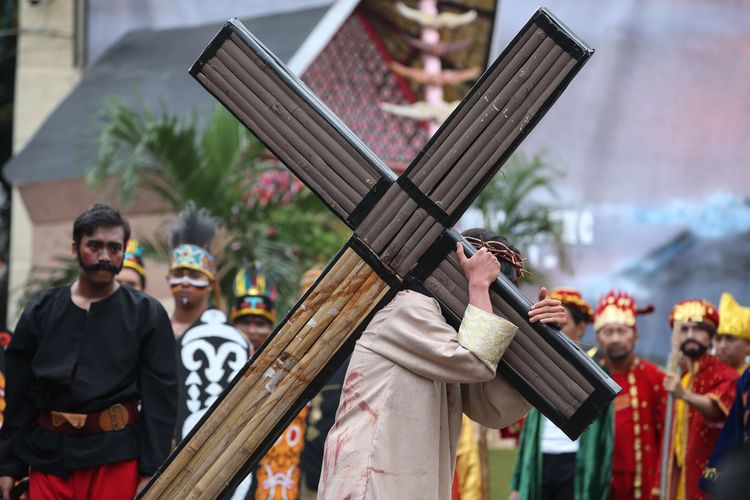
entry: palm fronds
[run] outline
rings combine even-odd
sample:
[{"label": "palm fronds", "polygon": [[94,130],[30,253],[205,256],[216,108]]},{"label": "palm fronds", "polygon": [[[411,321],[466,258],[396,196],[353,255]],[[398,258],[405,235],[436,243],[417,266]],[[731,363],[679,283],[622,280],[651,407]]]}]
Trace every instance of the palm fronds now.
[{"label": "palm fronds", "polygon": [[542,243],[550,245],[554,250],[562,267],[567,266],[567,257],[562,236],[562,226],[547,202],[550,197],[555,198],[557,194],[555,187],[563,175],[561,170],[548,163],[540,152],[529,157],[520,152],[516,152],[500,172],[478,196],[473,206],[480,211],[483,221],[483,226],[505,236],[519,248],[526,248],[530,245]]},{"label": "palm fronds", "polygon": [[[219,237],[222,241],[216,252],[223,291],[229,294],[234,271],[245,262],[255,263],[278,280],[281,306],[296,298],[298,278],[307,268],[328,262],[348,236],[348,229],[334,217],[314,195],[306,189],[279,162],[263,157],[265,147],[222,107],[218,105],[202,124],[195,116],[183,117],[166,110],[158,116],[141,102],[138,110],[119,100],[111,100],[99,115],[101,126],[98,155],[88,169],[87,179],[93,187],[101,186],[112,176],[118,177],[117,194],[125,207],[136,200],[139,188],[154,194],[177,213],[192,201],[218,219],[223,229]],[[151,247],[163,249],[166,236],[160,234],[145,238]]]}]

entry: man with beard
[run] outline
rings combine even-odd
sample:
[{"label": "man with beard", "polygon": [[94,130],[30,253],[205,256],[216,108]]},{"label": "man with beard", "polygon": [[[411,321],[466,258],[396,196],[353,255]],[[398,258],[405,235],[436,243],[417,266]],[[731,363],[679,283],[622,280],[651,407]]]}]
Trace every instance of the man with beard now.
[{"label": "man with beard", "polygon": [[720,323],[713,343],[716,350],[716,355],[719,360],[736,369],[740,377],[748,366],[747,357],[750,353],[750,308],[739,305],[731,294],[724,292],[721,297],[719,307]]},{"label": "man with beard", "polygon": [[[596,500],[607,498],[610,488],[613,436],[613,415],[611,405],[593,424],[586,429],[579,439],[572,441],[558,428],[535,408],[529,412],[521,432],[517,459],[511,482],[511,494],[508,500]],[[549,298],[561,301],[565,310],[566,322],[561,331],[577,343],[583,336],[588,324],[594,321],[594,312],[578,291],[570,288],[560,288],[550,291]]]},{"label": "man with beard", "polygon": [[633,297],[627,293],[611,291],[600,299],[595,315],[594,328],[602,356],[602,362],[612,378],[623,388],[614,401],[614,447],[610,499],[633,499],[648,498],[659,493],[658,469],[667,397],[663,387],[664,374],[655,365],[636,356],[635,346],[639,336],[636,321],[638,315],[653,312],[652,305],[640,310]]},{"label": "man with beard", "polygon": [[173,335],[168,316],[158,301],[129,287],[119,285],[114,278],[123,265],[123,253],[130,234],[129,225],[118,212],[105,205],[94,205],[77,218],[73,227],[72,252],[81,266],[75,283],[45,291],[24,311],[6,353],[7,385],[7,412],[0,438],[0,487],[4,500],[8,498],[15,478],[29,475],[29,494],[32,499],[83,498],[131,499],[167,457],[175,419],[176,385]]},{"label": "man with beard", "polygon": [[719,313],[712,304],[704,300],[686,300],[675,305],[669,319],[674,335],[674,345],[679,346],[678,363],[684,374],[681,378],[677,373],[669,372],[664,381],[664,386],[676,400],[671,432],[669,476],[667,499],[705,499],[706,495],[698,486],[708,459],[715,446],[723,424],[735,397],[735,386],[738,376],[736,370],[726,365],[713,356],[707,353],[719,322]]}]

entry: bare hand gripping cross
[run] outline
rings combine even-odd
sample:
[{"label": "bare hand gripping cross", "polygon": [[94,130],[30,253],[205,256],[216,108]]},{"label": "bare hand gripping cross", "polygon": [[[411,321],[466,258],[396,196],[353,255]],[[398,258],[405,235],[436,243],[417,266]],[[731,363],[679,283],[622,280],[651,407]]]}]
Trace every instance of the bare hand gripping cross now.
[{"label": "bare hand gripping cross", "polygon": [[[540,8],[478,82],[404,173],[398,178],[297,78],[235,19],[226,23],[189,72],[271,150],[353,230],[353,236],[313,286],[294,307],[232,384],[154,477],[142,498],[182,498],[216,497],[239,482],[262,457],[288,423],[349,354],[359,334],[376,311],[406,286],[437,298],[448,320],[458,325],[468,302],[467,282],[453,250],[462,236],[450,229],[593,53],[547,11]],[[491,290],[494,312],[520,327],[498,370],[518,391],[569,436],[575,439],[619,391],[619,387],[564,335],[539,323],[527,323],[528,300],[502,274]],[[464,241],[467,256],[474,248]]]}]

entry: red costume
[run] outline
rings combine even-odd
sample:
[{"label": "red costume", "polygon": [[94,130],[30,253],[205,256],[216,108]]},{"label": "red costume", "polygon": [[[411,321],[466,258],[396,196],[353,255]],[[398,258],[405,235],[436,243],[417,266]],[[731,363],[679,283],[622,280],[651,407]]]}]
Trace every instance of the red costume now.
[{"label": "red costume", "polygon": [[[676,400],[671,435],[669,478],[667,498],[679,500],[700,500],[709,497],[699,486],[703,470],[716,444],[725,419],[733,403],[736,391],[737,371],[707,353],[692,361],[691,371],[682,377],[682,386],[688,391],[711,398],[721,410],[722,416],[717,421],[709,421],[696,410],[682,400]],[[678,303],[670,316],[670,326],[676,322],[697,322],[712,325],[715,329],[719,322],[719,317],[716,308],[706,301],[692,300]]]},{"label": "red costume", "polygon": [[659,496],[659,465],[667,396],[663,383],[665,375],[658,367],[653,364],[635,357],[627,372],[610,371],[611,376],[622,388],[622,392],[614,399],[615,413],[615,437],[610,500],[626,500]]},{"label": "red costume", "polygon": [[127,460],[99,466],[77,469],[67,478],[62,478],[52,474],[48,474],[32,468],[29,475],[29,498],[36,500],[67,500],[87,498],[92,499],[131,498],[135,496],[139,480],[137,460]]},{"label": "red costume", "polygon": [[671,454],[673,458],[670,474],[670,498],[696,500],[708,497],[698,486],[704,468],[714,448],[725,419],[734,400],[738,375],[736,371],[713,356],[706,354],[693,363],[693,371],[683,376],[683,386],[694,393],[708,396],[716,402],[722,411],[723,417],[717,421],[708,421],[693,408],[681,401],[675,405],[675,416],[673,420]]},{"label": "red costume", "polygon": [[[615,425],[610,500],[626,500],[646,498],[659,494],[659,471],[661,444],[665,416],[667,393],[663,386],[665,374],[653,364],[631,355],[631,360],[626,371],[618,371],[609,367],[610,375],[623,389],[614,400]],[[623,325],[635,329],[637,315],[653,312],[653,305],[639,310],[633,297],[627,293],[611,291],[600,299],[594,319],[594,329],[598,332],[607,325]]]}]

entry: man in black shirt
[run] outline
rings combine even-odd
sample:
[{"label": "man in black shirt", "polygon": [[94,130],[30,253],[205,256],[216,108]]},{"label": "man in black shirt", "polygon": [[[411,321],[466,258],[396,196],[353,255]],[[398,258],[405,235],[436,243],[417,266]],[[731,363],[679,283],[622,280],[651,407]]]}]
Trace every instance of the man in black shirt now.
[{"label": "man in black shirt", "polygon": [[175,343],[168,315],[156,300],[129,287],[121,286],[113,279],[123,265],[123,253],[130,235],[129,225],[118,212],[105,205],[94,205],[78,217],[74,223],[72,249],[80,264],[78,279],[71,285],[54,288],[43,293],[23,312],[6,353],[7,387],[7,407],[4,425],[0,435],[0,490],[6,500],[15,479],[29,474],[30,497],[36,500],[50,498],[86,498],[131,499],[169,454],[176,409],[176,391]]}]

